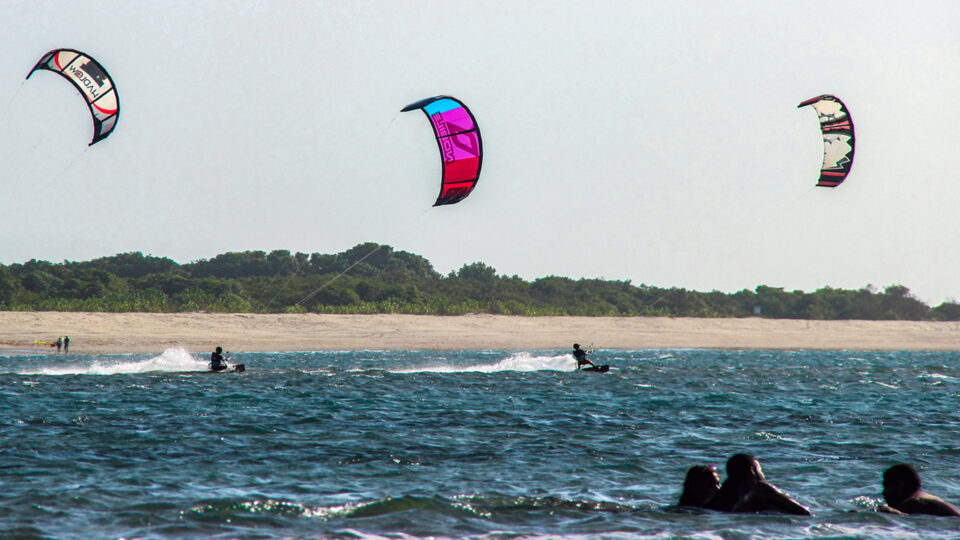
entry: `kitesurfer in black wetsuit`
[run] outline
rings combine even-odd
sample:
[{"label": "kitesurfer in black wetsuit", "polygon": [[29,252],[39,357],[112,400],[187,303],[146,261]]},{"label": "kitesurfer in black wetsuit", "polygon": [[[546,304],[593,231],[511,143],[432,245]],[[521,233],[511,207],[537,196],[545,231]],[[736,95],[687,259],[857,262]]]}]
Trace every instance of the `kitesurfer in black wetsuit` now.
[{"label": "kitesurfer in black wetsuit", "polygon": [[585,350],[581,349],[579,343],[573,343],[573,355],[577,363],[577,369],[580,370],[583,365],[587,365],[597,367],[594,363],[587,359],[587,353]]},{"label": "kitesurfer in black wetsuit", "polygon": [[960,509],[956,506],[937,497],[921,490],[921,484],[919,476],[915,468],[907,464],[896,464],[885,470],[883,474],[883,495],[886,503],[878,507],[878,511],[896,514],[923,514],[939,516],[960,516]]},{"label": "kitesurfer in black wetsuit", "polygon": [[222,352],[222,347],[218,346],[215,351],[211,353],[210,362],[209,366],[211,370],[216,371],[221,371],[227,369],[227,365],[224,359]]}]

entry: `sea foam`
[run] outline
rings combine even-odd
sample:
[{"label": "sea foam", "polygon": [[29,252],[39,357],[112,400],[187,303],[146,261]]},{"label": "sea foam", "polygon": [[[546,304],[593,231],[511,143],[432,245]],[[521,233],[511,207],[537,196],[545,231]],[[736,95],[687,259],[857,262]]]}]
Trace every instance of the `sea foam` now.
[{"label": "sea foam", "polygon": [[552,356],[535,355],[528,352],[515,353],[492,364],[476,364],[467,366],[445,365],[438,365],[422,366],[389,370],[395,373],[416,373],[423,372],[446,373],[473,372],[490,373],[508,371],[530,372],[535,371],[572,371],[576,364],[571,354],[564,354]]},{"label": "sea foam", "polygon": [[176,372],[203,371],[207,369],[207,362],[192,355],[183,348],[168,348],[158,356],[146,359],[135,359],[127,357],[94,358],[92,362],[88,363],[67,364],[55,366],[47,366],[35,371],[24,371],[20,374],[55,375],[107,375],[154,372]]}]

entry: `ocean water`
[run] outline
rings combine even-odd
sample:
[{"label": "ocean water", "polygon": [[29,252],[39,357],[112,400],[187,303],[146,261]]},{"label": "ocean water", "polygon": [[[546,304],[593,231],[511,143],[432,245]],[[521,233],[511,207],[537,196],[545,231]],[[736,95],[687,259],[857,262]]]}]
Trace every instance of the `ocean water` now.
[{"label": "ocean water", "polygon": [[[960,536],[960,519],[877,514],[882,470],[896,461],[917,465],[926,490],[960,504],[960,366],[957,353],[673,350],[596,351],[593,358],[614,368],[607,374],[574,372],[568,351],[342,352],[237,354],[228,359],[247,366],[244,375],[205,373],[206,355],[171,348],[160,355],[0,355],[0,537],[116,538],[467,537],[741,538],[762,537],[924,538]],[[673,509],[687,466],[723,463],[738,451],[757,455],[769,480],[810,508],[813,517],[724,514]]]}]

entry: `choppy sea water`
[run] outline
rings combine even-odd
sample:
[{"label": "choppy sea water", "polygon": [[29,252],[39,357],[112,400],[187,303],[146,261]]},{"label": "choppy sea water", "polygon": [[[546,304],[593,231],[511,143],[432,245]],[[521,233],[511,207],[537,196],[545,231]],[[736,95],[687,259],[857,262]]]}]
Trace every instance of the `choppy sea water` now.
[{"label": "choppy sea water", "polygon": [[[957,353],[667,350],[597,351],[592,357],[614,367],[609,374],[572,372],[573,360],[565,351],[239,353],[228,360],[246,364],[245,374],[205,374],[206,356],[172,348],[161,355],[0,356],[0,537],[110,538],[467,537],[703,537],[957,537],[960,518],[898,517],[877,513],[882,469],[898,461],[917,465],[926,490],[960,504],[960,367]],[[740,515],[675,510],[685,469],[692,464],[722,464],[738,451],[757,455],[769,480],[810,508],[814,516]]]}]

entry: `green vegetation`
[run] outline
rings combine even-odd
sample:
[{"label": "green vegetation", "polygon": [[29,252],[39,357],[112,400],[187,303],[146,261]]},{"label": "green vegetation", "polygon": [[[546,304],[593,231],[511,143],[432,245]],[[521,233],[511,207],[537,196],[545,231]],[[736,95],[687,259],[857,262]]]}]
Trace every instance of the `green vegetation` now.
[{"label": "green vegetation", "polygon": [[166,258],[127,253],[83,262],[54,263],[32,260],[24,264],[0,265],[0,310],[44,310],[126,312],[175,312],[192,311],[273,313],[296,312],[335,313],[396,313],[446,315],[481,313],[539,316],[543,315],[743,317],[756,315],[772,318],[841,319],[960,320],[960,304],[950,302],[931,308],[910,295],[908,288],[896,284],[878,292],[869,286],[856,291],[826,288],[809,293],[764,286],[732,293],[691,291],[680,288],[664,289],[630,282],[548,276],[529,282],[518,277],[498,275],[495,269],[477,261],[443,277],[424,257],[367,242],[339,254],[292,254],[288,251],[228,253],[183,265]]}]

